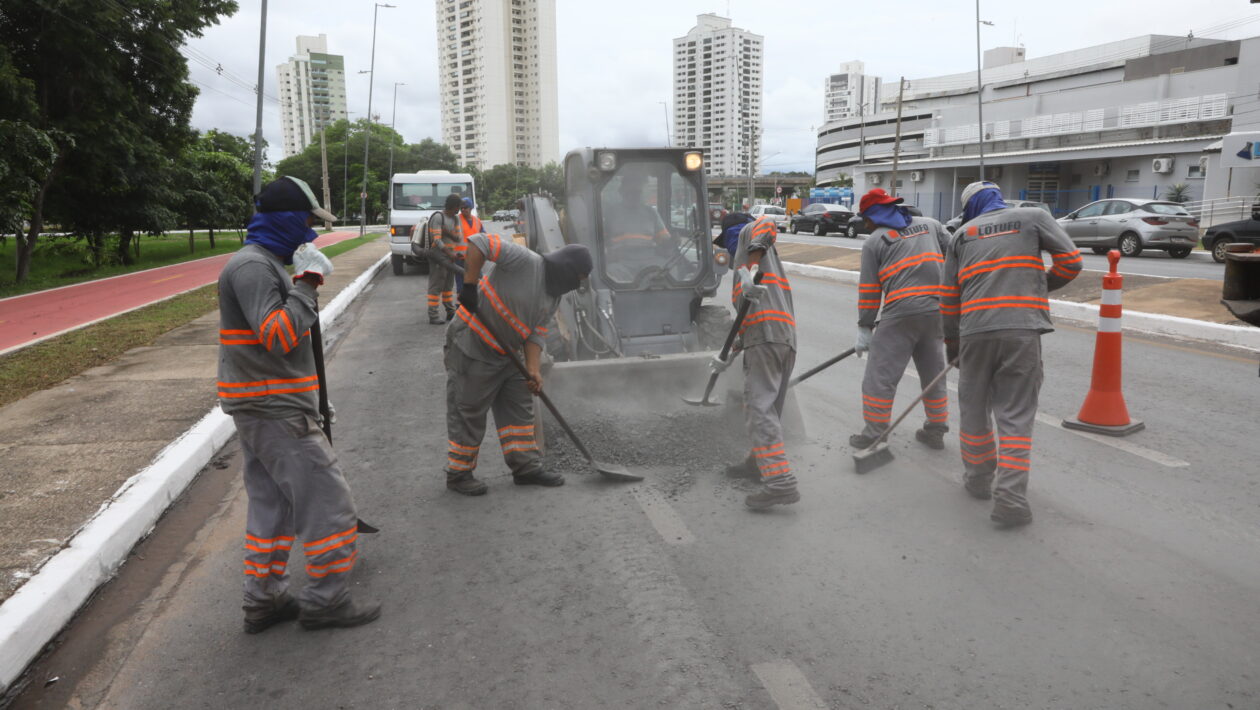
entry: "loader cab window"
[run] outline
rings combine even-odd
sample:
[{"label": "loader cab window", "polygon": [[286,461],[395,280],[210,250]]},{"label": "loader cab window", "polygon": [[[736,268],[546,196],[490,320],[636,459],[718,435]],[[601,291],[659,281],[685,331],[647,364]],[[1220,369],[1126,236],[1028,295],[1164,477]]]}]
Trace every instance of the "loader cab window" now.
[{"label": "loader cab window", "polygon": [[697,212],[699,194],[694,184],[683,176],[672,163],[641,163],[629,162],[619,168],[614,176],[603,185],[599,197],[603,236],[603,262],[609,280],[618,285],[647,287],[659,279],[678,286],[698,280],[703,249],[701,221]]}]

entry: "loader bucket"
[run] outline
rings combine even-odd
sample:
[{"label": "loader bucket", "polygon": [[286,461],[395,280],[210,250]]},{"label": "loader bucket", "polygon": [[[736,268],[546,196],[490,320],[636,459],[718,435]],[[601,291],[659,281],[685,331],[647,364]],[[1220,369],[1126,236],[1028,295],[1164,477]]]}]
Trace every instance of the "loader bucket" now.
[{"label": "loader bucket", "polygon": [[[708,364],[714,353],[701,352],[648,356],[639,356],[556,363],[546,377],[547,386],[557,401],[579,400],[584,402],[614,406],[632,402],[642,406],[675,408],[679,406],[678,394],[703,388],[709,375]],[[734,382],[742,387],[742,374],[732,367],[723,377],[719,392]]]}]

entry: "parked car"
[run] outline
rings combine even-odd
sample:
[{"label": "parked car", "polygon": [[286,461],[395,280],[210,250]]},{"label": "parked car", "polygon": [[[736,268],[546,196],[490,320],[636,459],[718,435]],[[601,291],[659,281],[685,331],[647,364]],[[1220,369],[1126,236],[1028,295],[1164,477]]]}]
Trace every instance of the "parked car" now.
[{"label": "parked car", "polygon": [[807,206],[791,217],[789,224],[790,231],[794,234],[799,234],[801,230],[811,231],[816,236],[823,236],[831,232],[844,232],[849,220],[853,215],[852,211],[841,205],[825,203],[816,203]]},{"label": "parked car", "polygon": [[[864,219],[859,215],[853,215],[846,224],[845,235],[850,238],[856,238],[861,234],[869,234],[870,230],[866,228]],[[916,216],[923,216],[921,210],[914,206],[910,205],[904,205],[911,215]]]},{"label": "parked car", "polygon": [[1076,245],[1091,248],[1095,254],[1103,254],[1115,247],[1126,257],[1138,256],[1145,249],[1166,251],[1171,258],[1186,258],[1199,240],[1198,221],[1180,204],[1166,201],[1122,198],[1101,200],[1091,203],[1057,220]]},{"label": "parked car", "polygon": [[715,203],[710,203],[708,206],[709,210],[710,224],[714,226],[718,226],[722,218],[728,214],[728,212],[721,204]]},{"label": "parked car", "polygon": [[754,205],[749,212],[754,219],[765,217],[773,220],[776,224],[780,232],[787,231],[790,221],[785,209],[781,207],[773,205]]},{"label": "parked car", "polygon": [[1203,247],[1209,251],[1216,262],[1221,263],[1225,261],[1225,255],[1224,245],[1231,243],[1249,243],[1255,245],[1260,245],[1260,209],[1253,209],[1251,218],[1224,223],[1215,225],[1206,229],[1202,238]]},{"label": "parked car", "polygon": [[490,221],[506,221],[508,217],[508,210],[496,210],[493,214]]},{"label": "parked car", "polygon": [[[1033,201],[1019,200],[1006,202],[1009,207],[1033,207],[1043,209],[1049,213],[1053,214],[1051,207],[1046,203]],[[952,234],[963,221],[963,216],[960,212],[959,214],[947,221],[945,224],[946,230]]]}]

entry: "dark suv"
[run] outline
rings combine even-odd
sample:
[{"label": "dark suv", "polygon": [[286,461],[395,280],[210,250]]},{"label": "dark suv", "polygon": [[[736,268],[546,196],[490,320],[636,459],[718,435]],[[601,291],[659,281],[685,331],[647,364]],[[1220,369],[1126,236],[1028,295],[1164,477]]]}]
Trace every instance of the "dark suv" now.
[{"label": "dark suv", "polygon": [[1224,223],[1215,225],[1206,229],[1202,238],[1202,246],[1211,253],[1213,258],[1216,262],[1221,263],[1225,261],[1225,255],[1224,245],[1231,243],[1249,243],[1255,245],[1260,245],[1260,209],[1253,209],[1251,219],[1247,219]]},{"label": "dark suv", "polygon": [[[845,235],[850,238],[856,238],[860,234],[869,234],[869,230],[865,227],[865,220],[859,215],[854,215],[848,220],[845,231]],[[904,205],[911,215],[918,217],[923,216],[922,212],[917,207],[910,205]]]},{"label": "dark suv", "polygon": [[789,229],[794,235],[803,230],[810,231],[816,236],[823,236],[830,232],[843,232],[846,224],[853,213],[839,204],[816,203],[807,206],[799,212],[790,218]]}]

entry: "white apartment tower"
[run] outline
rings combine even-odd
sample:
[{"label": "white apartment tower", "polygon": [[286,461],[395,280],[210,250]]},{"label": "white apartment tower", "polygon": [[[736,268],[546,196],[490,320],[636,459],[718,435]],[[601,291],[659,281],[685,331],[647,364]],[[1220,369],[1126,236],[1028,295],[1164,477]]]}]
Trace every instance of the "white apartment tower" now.
[{"label": "white apartment tower", "polygon": [[730,19],[713,14],[702,14],[697,17],[697,25],[683,37],[674,39],[674,122],[673,139],[676,146],[702,149],[706,157],[706,170],[711,175],[745,175],[755,171],[760,157],[760,142],[762,123],[763,37],[748,31],[733,27]]},{"label": "white apartment tower", "polygon": [[435,0],[443,141],[456,153],[462,163],[485,169],[504,163],[535,167],[560,160],[558,120],[555,0]]},{"label": "white apartment tower", "polygon": [[838,72],[829,76],[825,81],[824,122],[830,122],[856,116],[878,113],[881,94],[881,78],[864,74],[864,64],[860,61],[842,63]]},{"label": "white apartment tower", "polygon": [[286,62],[277,66],[284,156],[288,157],[299,153],[314,140],[321,128],[347,117],[346,87],[343,56],[327,54],[327,36],[321,33],[318,37],[297,36],[297,53]]}]

